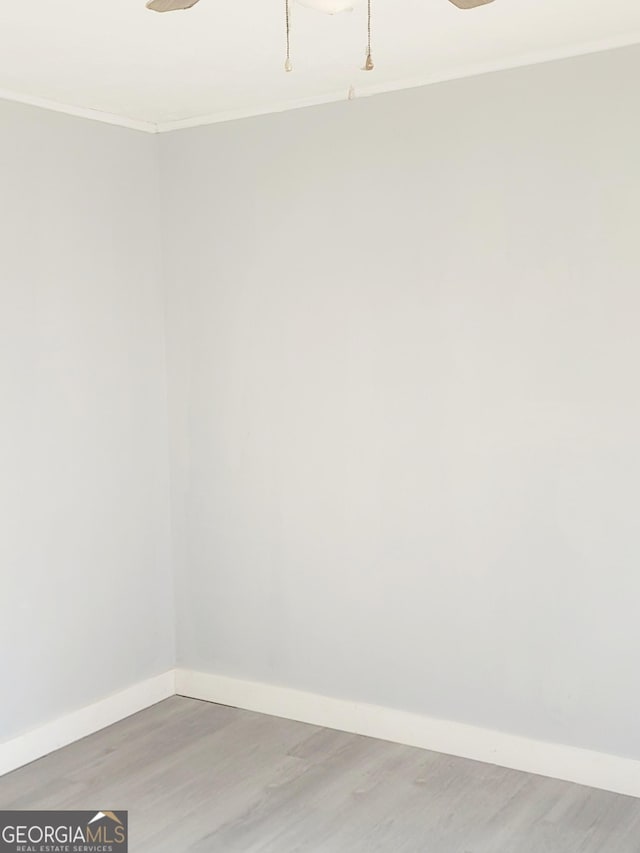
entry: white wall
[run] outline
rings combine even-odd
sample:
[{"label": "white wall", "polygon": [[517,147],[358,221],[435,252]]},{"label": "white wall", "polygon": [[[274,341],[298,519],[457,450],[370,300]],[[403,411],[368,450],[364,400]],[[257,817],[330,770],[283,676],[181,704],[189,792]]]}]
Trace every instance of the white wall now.
[{"label": "white wall", "polygon": [[640,482],[639,317],[640,305],[638,47],[359,101],[183,132],[162,138],[175,552],[178,587],[178,660],[185,667],[274,683],[640,758],[638,491]]},{"label": "white wall", "polygon": [[0,102],[0,685],[0,742],[173,666],[173,612],[169,546],[167,428],[162,301],[159,294],[158,185],[157,140],[151,136]]}]

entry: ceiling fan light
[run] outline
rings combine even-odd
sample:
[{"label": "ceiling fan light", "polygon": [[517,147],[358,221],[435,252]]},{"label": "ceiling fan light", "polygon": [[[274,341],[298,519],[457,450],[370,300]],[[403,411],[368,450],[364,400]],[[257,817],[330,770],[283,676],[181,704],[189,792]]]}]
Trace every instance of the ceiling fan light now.
[{"label": "ceiling fan light", "polygon": [[359,0],[296,0],[300,5],[331,15],[347,11],[351,11],[357,4]]}]

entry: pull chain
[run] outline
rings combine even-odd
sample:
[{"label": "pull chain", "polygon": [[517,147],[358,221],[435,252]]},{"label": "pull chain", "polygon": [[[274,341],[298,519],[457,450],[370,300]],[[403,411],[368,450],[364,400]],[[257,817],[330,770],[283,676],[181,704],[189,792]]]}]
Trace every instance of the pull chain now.
[{"label": "pull chain", "polygon": [[286,34],[286,59],[284,67],[286,72],[291,72],[293,68],[291,60],[290,39],[291,34],[290,17],[290,0],[285,0],[285,12]]},{"label": "pull chain", "polygon": [[[286,49],[286,57],[284,67],[285,72],[291,72],[293,68],[291,57],[291,0],[284,0],[285,4]],[[372,0],[367,0],[367,44],[365,64],[361,70],[367,71],[371,71],[375,68],[372,58],[372,38],[371,34],[372,28]]]},{"label": "pull chain", "polygon": [[371,40],[372,4],[372,0],[368,0],[367,5],[367,52],[365,64],[362,70],[367,71],[371,71],[375,68],[372,58]]}]

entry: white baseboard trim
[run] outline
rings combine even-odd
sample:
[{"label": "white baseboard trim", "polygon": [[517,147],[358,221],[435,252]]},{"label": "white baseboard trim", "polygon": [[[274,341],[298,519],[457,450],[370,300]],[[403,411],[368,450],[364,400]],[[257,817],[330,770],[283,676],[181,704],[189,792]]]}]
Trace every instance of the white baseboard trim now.
[{"label": "white baseboard trim", "polygon": [[176,693],[180,695],[381,739],[492,764],[640,798],[640,761],[615,756],[567,746],[539,741],[464,724],[436,719],[383,707],[341,700],[291,689],[215,675],[185,670],[176,670]]},{"label": "white baseboard trim", "polygon": [[0,744],[0,775],[10,772],[45,755],[102,729],[175,694],[403,744],[510,768],[640,798],[640,761],[563,745],[543,742],[460,723],[436,719],[390,708],[342,700],[292,689],[227,677],[179,669],[149,679],[8,741]]},{"label": "white baseboard trim", "polygon": [[171,670],[158,676],[146,680],[46,724],[36,729],[0,744],[0,775],[10,772],[47,754],[104,728],[175,694],[175,672]]}]

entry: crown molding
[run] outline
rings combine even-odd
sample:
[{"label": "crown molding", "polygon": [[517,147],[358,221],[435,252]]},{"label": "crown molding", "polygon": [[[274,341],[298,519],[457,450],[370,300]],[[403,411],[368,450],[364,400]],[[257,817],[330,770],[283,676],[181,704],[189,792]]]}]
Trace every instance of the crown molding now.
[{"label": "crown molding", "polygon": [[[409,78],[355,88],[355,97],[360,98],[413,89],[466,78],[569,59],[609,51],[640,44],[640,32],[623,35],[566,48],[551,49],[499,60],[462,66],[446,74]],[[157,132],[163,133],[289,111],[297,109],[349,100],[349,86],[342,90],[310,98],[280,102],[257,108],[234,110],[170,121],[158,121]]]},{"label": "crown molding", "polygon": [[131,118],[123,115],[114,114],[95,109],[63,103],[47,99],[11,91],[12,90],[0,89],[0,100],[23,104],[51,111],[99,122],[144,132],[149,133],[158,133],[158,127],[155,123]]},{"label": "crown molding", "polygon": [[[21,103],[74,116],[149,133],[163,133],[289,111],[298,109],[348,100],[349,86],[341,90],[307,98],[270,103],[263,106],[205,114],[173,120],[153,122],[105,112],[95,109],[58,102],[42,98],[0,89],[0,99]],[[515,57],[507,57],[499,60],[462,66],[447,73],[410,78],[359,87],[355,88],[355,97],[360,98],[423,87],[445,82],[574,58],[640,44],[640,31],[567,47],[532,52]]]}]

